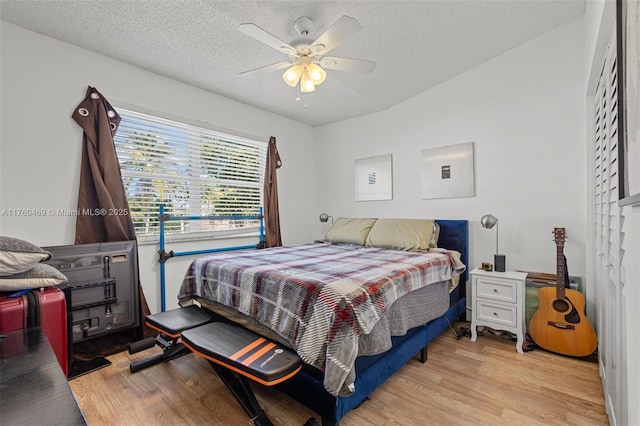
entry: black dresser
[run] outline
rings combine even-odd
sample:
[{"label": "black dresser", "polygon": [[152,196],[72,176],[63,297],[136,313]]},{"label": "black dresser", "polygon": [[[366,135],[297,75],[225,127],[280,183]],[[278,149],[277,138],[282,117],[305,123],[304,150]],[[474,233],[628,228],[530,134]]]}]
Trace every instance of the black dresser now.
[{"label": "black dresser", "polygon": [[0,336],[0,423],[7,425],[86,425],[85,420],[77,404],[64,373],[41,327],[33,327],[23,330],[14,331]]}]

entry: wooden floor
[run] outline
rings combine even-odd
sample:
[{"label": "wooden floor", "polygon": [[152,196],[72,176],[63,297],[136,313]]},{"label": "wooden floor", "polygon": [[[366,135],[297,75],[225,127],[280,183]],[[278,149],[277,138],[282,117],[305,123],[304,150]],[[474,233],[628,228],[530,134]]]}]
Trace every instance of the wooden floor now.
[{"label": "wooden floor", "polygon": [[[456,339],[452,331],[446,331],[429,345],[427,364],[422,364],[415,358],[375,391],[365,403],[351,412],[340,422],[341,426],[400,425],[608,425],[597,363],[557,355],[539,349],[521,354],[516,353],[514,343],[489,333],[474,343],[467,337]],[[248,418],[205,360],[190,354],[133,374],[128,369],[131,360],[144,359],[160,349],[156,348],[132,355],[125,352],[109,357],[112,365],[69,382],[89,426],[110,425],[249,425]],[[302,425],[313,413],[277,390],[263,387],[255,387],[257,397],[274,425]],[[455,324],[456,329],[465,324]]]}]

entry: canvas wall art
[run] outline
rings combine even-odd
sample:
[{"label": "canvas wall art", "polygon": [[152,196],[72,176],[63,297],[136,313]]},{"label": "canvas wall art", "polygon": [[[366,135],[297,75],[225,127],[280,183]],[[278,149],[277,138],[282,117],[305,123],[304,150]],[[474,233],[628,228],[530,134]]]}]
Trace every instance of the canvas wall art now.
[{"label": "canvas wall art", "polygon": [[360,159],[356,159],[354,168],[355,174],[355,201],[388,200],[392,200],[392,154],[383,155]]},{"label": "canvas wall art", "polygon": [[475,196],[474,167],[474,142],[458,144],[422,150],[421,155],[421,177],[422,199],[429,199],[471,197]]},{"label": "canvas wall art", "polygon": [[619,139],[618,150],[619,202],[621,206],[640,204],[640,1],[633,1],[624,0],[616,2],[617,12],[617,56],[618,74],[617,78],[618,86],[618,135]]}]

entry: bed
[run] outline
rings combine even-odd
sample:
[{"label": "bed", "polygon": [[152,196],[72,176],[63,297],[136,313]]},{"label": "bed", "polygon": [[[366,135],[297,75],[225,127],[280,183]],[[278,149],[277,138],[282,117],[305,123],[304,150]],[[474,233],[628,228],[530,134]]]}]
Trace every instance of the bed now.
[{"label": "bed", "polygon": [[304,362],[303,371],[277,387],[320,415],[324,425],[336,425],[351,410],[361,404],[370,393],[403,365],[420,353],[422,362],[426,361],[426,345],[465,312],[466,263],[468,258],[468,222],[463,220],[382,219],[338,219],[322,241],[302,245],[219,253],[195,259],[185,275],[178,297],[181,305],[196,303],[222,316],[294,349]]}]

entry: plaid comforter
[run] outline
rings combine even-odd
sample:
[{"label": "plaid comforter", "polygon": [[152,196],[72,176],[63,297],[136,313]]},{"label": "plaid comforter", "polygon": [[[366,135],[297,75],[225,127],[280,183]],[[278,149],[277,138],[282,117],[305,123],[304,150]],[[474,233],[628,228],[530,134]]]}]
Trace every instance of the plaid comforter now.
[{"label": "plaid comforter", "polygon": [[403,295],[436,282],[448,280],[465,269],[445,250],[433,249],[425,253],[400,251],[366,247],[323,243],[256,250],[222,252],[197,259],[189,267],[178,295],[179,299],[199,297],[214,301],[238,311],[274,331],[291,345],[305,362],[324,371],[324,386],[332,395],[348,395],[355,390],[353,383],[347,383],[357,355],[359,336],[369,333],[394,302]]}]

